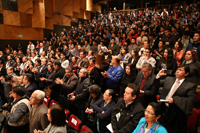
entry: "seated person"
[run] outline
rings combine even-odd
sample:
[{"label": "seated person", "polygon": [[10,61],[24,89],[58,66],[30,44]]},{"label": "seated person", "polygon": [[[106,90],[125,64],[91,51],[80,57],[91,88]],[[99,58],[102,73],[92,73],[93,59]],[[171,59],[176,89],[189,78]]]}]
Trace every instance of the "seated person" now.
[{"label": "seated person", "polygon": [[8,123],[7,132],[8,133],[27,133],[29,132],[29,113],[31,109],[30,103],[27,97],[23,97],[25,93],[24,91],[24,87],[20,86],[15,86],[12,90],[11,94],[14,99],[14,100],[11,104],[12,106],[10,111],[6,110],[3,110],[2,114],[4,115]]},{"label": "seated person", "polygon": [[139,87],[134,84],[128,84],[128,85],[125,90],[124,97],[124,98],[119,99],[117,103],[112,112],[111,118],[111,122],[114,133],[132,133],[133,131],[136,127],[140,119],[143,117],[144,113],[144,109],[142,105],[138,99],[139,91]]},{"label": "seated person", "polygon": [[158,121],[162,114],[161,107],[159,103],[152,102],[150,103],[149,104],[145,110],[145,117],[141,118],[138,125],[137,126],[133,133],[145,133],[143,132],[148,133],[146,132],[150,131],[154,133],[167,133],[167,130],[161,125],[160,124]]}]

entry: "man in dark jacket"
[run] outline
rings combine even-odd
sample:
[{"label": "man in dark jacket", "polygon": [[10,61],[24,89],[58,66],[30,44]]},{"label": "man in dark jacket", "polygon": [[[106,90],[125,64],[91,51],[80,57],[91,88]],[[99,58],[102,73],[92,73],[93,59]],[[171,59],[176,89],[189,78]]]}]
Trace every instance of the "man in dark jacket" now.
[{"label": "man in dark jacket", "polygon": [[[65,73],[65,69],[61,67],[61,64],[59,60],[54,60],[53,65],[55,72],[55,74],[53,80],[54,81],[58,78],[62,79]],[[49,88],[52,90],[51,95],[51,99],[58,101],[59,96],[60,92],[60,87],[61,89],[60,85],[59,85],[54,82],[50,85],[49,84]]]},{"label": "man in dark jacket", "polygon": [[170,29],[165,29],[165,33],[162,37],[161,39],[165,44],[165,48],[173,48],[174,45],[176,41],[176,39],[171,33]]},{"label": "man in dark jacket", "polygon": [[76,109],[78,112],[77,114],[80,119],[81,119],[83,123],[84,122],[86,114],[85,116],[85,108],[86,110],[85,106],[89,96],[89,87],[91,84],[90,78],[88,76],[88,70],[86,68],[82,68],[79,73],[79,78],[75,91],[73,93],[69,94],[71,96],[70,100],[75,102],[75,105]]},{"label": "man in dark jacket", "polygon": [[30,97],[33,92],[39,88],[37,86],[34,82],[34,78],[32,74],[28,73],[27,72],[23,78],[23,82],[25,90],[24,91],[26,96]]},{"label": "man in dark jacket", "polygon": [[139,91],[139,87],[134,84],[128,84],[128,85],[125,90],[124,97],[124,98],[118,100],[117,104],[113,110],[112,112],[111,121],[112,126],[114,133],[132,133],[136,127],[139,121],[144,115],[144,109],[142,105],[139,101],[138,99]]}]

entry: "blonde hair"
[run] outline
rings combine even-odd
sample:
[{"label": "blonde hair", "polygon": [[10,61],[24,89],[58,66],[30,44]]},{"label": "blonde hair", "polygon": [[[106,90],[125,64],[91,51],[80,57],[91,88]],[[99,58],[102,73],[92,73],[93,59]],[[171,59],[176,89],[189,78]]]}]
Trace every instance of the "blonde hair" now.
[{"label": "blonde hair", "polygon": [[20,84],[18,82],[19,76],[13,76],[14,84],[13,82],[12,87],[14,87]]}]

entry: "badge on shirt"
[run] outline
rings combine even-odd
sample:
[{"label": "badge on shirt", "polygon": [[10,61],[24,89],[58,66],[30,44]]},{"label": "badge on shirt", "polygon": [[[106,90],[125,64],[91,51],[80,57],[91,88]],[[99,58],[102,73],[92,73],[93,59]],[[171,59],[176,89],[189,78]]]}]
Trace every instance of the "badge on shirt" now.
[{"label": "badge on shirt", "polygon": [[165,45],[169,45],[169,42],[165,42]]},{"label": "badge on shirt", "polygon": [[114,70],[112,73],[114,74]]},{"label": "badge on shirt", "polygon": [[116,118],[118,122],[119,120],[121,115],[120,112],[116,114]]}]

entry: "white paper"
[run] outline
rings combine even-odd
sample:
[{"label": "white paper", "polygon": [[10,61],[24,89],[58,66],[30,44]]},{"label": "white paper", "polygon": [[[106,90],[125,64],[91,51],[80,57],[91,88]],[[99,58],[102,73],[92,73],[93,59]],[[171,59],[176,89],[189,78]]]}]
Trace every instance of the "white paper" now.
[{"label": "white paper", "polygon": [[164,99],[160,99],[159,102],[169,102],[169,101]]},{"label": "white paper", "polygon": [[108,130],[112,133],[113,131],[113,129],[111,123],[106,126]]}]

